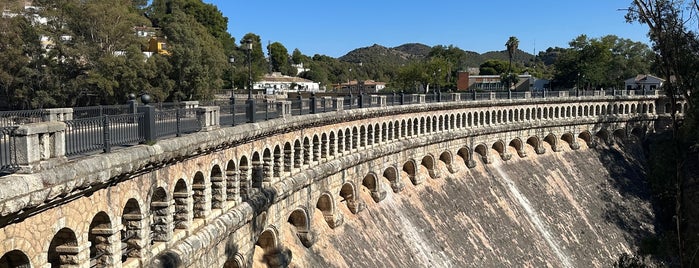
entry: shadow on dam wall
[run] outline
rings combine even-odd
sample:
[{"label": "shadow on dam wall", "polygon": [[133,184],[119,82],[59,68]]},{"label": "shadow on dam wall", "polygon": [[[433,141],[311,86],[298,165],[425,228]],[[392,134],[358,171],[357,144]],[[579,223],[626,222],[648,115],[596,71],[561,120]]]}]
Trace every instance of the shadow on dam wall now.
[{"label": "shadow on dam wall", "polygon": [[[289,249],[293,256],[290,267],[610,267],[620,254],[636,252],[640,238],[653,233],[654,213],[644,181],[644,159],[640,147],[633,142],[589,148],[581,141],[582,149],[574,151],[567,147],[561,152],[553,153],[550,147],[545,154],[537,155],[530,147],[525,158],[514,157],[507,162],[493,156],[494,163],[487,165],[479,162],[475,168],[468,169],[460,157],[455,159],[459,172],[452,175],[440,161],[441,178],[430,179],[419,185],[408,184],[402,192],[394,193],[386,186],[387,198],[376,204],[365,187],[359,195],[368,206],[358,214],[352,214],[344,203],[339,203],[338,208],[344,219],[344,224],[334,229],[328,227],[319,209],[314,210],[311,228],[317,235],[317,241],[311,248],[305,248],[296,236],[294,227],[288,223],[283,226],[281,244]],[[261,267],[261,250],[256,250],[255,267]],[[418,175],[428,177],[427,171],[421,169]]]}]

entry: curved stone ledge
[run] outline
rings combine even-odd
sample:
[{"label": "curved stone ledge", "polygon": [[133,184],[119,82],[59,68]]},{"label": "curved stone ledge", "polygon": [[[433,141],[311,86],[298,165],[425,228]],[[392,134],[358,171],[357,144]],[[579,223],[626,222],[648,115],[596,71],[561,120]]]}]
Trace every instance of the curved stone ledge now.
[{"label": "curved stone ledge", "polygon": [[[206,132],[200,132],[177,138],[162,140],[153,145],[139,145],[105,154],[95,155],[72,160],[48,170],[33,174],[21,174],[11,175],[0,178],[0,217],[39,209],[43,206],[49,207],[63,198],[82,195],[94,188],[104,187],[129,178],[135,174],[146,172],[161,165],[179,161],[212,151],[228,148],[266,137],[312,127],[384,116],[444,110],[499,106],[582,102],[586,103],[607,102],[618,100],[656,100],[659,96],[609,96],[594,98],[566,98],[511,100],[498,100],[471,102],[453,102],[422,104],[347,110],[330,114],[315,114],[289,117],[251,124],[222,128]],[[506,123],[495,126],[481,126],[461,132],[460,136],[452,137],[454,139],[477,135],[483,135],[513,130],[568,125],[636,120],[652,120],[658,116],[652,115],[636,118],[609,116],[602,118],[549,119],[532,122]],[[425,136],[433,137],[431,143],[445,141],[445,132]],[[328,163],[337,171],[341,163],[333,164],[334,159]],[[400,150],[381,147],[372,150]],[[367,155],[355,154],[358,161]]]}]

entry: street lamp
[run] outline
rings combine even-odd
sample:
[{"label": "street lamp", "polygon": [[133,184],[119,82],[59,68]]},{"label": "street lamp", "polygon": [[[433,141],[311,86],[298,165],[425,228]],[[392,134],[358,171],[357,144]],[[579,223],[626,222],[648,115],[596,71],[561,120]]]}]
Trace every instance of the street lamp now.
[{"label": "street lamp", "polygon": [[248,98],[246,102],[247,107],[246,111],[248,122],[253,123],[255,122],[255,102],[252,96],[252,88],[253,84],[252,79],[251,57],[252,45],[252,41],[248,39],[243,41],[243,48],[247,51],[248,74]]},{"label": "street lamp", "polygon": [[234,66],[235,58],[232,56],[229,57],[229,62],[231,66],[231,85],[230,104],[230,109],[232,121],[232,125],[235,126],[235,87],[234,82],[235,74],[233,70]]}]

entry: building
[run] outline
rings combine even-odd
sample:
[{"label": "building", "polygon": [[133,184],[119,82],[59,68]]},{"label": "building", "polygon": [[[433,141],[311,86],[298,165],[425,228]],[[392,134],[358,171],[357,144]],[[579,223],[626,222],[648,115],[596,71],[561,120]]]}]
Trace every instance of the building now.
[{"label": "building", "polygon": [[[507,86],[502,84],[500,75],[475,75],[470,72],[458,72],[457,89],[459,91],[475,90],[492,91],[502,91],[509,90]],[[518,91],[543,90],[549,84],[548,80],[536,78],[529,74],[524,74],[518,75],[518,81],[513,90]]]},{"label": "building", "polygon": [[315,92],[324,91],[324,89],[320,87],[320,83],[302,78],[283,75],[277,71],[271,74],[265,74],[260,81],[256,81],[253,85],[253,89],[266,89],[268,95],[269,94],[304,91]]},{"label": "building", "polygon": [[377,82],[373,80],[367,80],[361,81],[355,80],[351,80],[346,83],[342,83],[333,85],[334,89],[341,92],[349,92],[350,90],[357,93],[361,91],[367,93],[376,93],[386,88],[386,82]]},{"label": "building", "polygon": [[635,77],[624,80],[625,85],[625,89],[630,90],[656,90],[660,89],[665,81],[664,79],[654,76],[646,74],[641,76],[640,74]]}]

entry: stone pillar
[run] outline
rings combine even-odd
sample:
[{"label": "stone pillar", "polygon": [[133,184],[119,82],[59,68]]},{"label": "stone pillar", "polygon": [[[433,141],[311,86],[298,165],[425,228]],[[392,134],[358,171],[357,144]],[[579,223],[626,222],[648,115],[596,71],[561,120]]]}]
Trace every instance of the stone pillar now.
[{"label": "stone pillar", "polygon": [[166,201],[164,202],[151,202],[151,212],[152,216],[151,231],[152,234],[151,239],[154,242],[166,242],[172,239],[173,222],[171,221],[172,215],[170,208],[171,201]]},{"label": "stone pillar", "polygon": [[191,202],[191,194],[187,192],[174,192],[173,196],[175,207],[175,211],[173,219],[175,228],[180,229],[187,230],[191,225],[192,220],[193,216],[192,212],[193,206]]},{"label": "stone pillar", "polygon": [[[423,94],[419,94],[421,95],[417,95],[418,99],[418,103],[421,104],[427,103],[426,102],[426,96]],[[415,96],[414,94],[413,97]]]},{"label": "stone pillar", "polygon": [[379,108],[380,107],[386,107],[387,105],[387,97],[382,95],[383,96],[377,96],[377,100]]},{"label": "stone pillar", "polygon": [[197,111],[197,118],[201,125],[201,131],[209,131],[217,129],[221,126],[219,122],[220,118],[220,107],[216,106],[211,106],[209,107],[205,107],[197,108],[196,113]]},{"label": "stone pillar", "polygon": [[199,106],[199,102],[197,101],[183,101],[182,103],[184,107],[182,108],[189,109],[198,108]]},{"label": "stone pillar", "polygon": [[223,209],[226,199],[227,201],[226,194],[227,196],[226,183],[223,177],[211,177],[211,193],[212,197],[211,204],[212,208],[219,209]]},{"label": "stone pillar", "polygon": [[[335,136],[330,136],[329,138],[328,151],[328,155],[330,156],[334,156],[337,150],[336,145],[336,140]],[[329,156],[328,158],[330,158]]]},{"label": "stone pillar", "polygon": [[303,148],[303,165],[305,166],[309,166],[310,164],[311,154],[311,150],[310,152],[311,147],[309,143],[304,143]]},{"label": "stone pillar", "polygon": [[140,258],[146,256],[145,245],[145,241],[148,233],[146,228],[144,228],[144,219],[143,215],[139,214],[124,214],[121,218],[125,221],[125,225],[122,229],[122,240],[121,242],[126,244],[127,248],[127,252],[122,251],[122,255],[125,255],[126,258]]},{"label": "stone pillar", "polygon": [[193,198],[195,201],[193,204],[193,213],[194,218],[205,218],[210,211],[210,207],[207,202],[208,196],[206,192],[206,184],[192,184]]},{"label": "stone pillar", "polygon": [[[500,156],[503,161],[507,161],[511,159],[512,157],[513,156],[505,151],[502,153],[500,153]],[[503,149],[506,150],[507,150],[507,148]]]},{"label": "stone pillar", "polygon": [[48,109],[45,109],[45,113],[44,116],[43,121],[47,122],[51,122],[64,121],[73,120],[73,108],[52,108]]},{"label": "stone pillar", "polygon": [[355,199],[350,199],[346,200],[346,204],[347,204],[349,210],[354,214],[356,214],[362,211],[366,208],[366,204],[362,201],[361,200],[357,200],[355,196]]},{"label": "stone pillar", "polygon": [[523,148],[518,150],[517,149],[517,153],[520,158],[523,158],[527,156],[526,152]]},{"label": "stone pillar", "polygon": [[235,205],[239,204],[241,200],[240,199],[239,187],[238,174],[236,170],[229,170],[231,171],[226,171],[226,200],[229,201],[233,201]]},{"label": "stone pillar", "polygon": [[312,145],[313,150],[312,157],[312,162],[316,163],[320,161],[321,155],[321,144],[318,143],[320,142],[313,141],[313,147]]},{"label": "stone pillar", "polygon": [[249,175],[249,167],[246,165],[241,165],[239,168],[240,171],[238,175],[239,175],[239,180],[240,188],[239,186],[240,191],[240,195],[243,202],[244,201],[249,200],[251,193],[252,184]]},{"label": "stone pillar", "polygon": [[437,169],[433,168],[428,168],[428,173],[431,178],[436,179],[441,177],[441,174]]},{"label": "stone pillar", "polygon": [[344,221],[343,214],[337,212],[333,214],[324,214],[324,218],[325,220],[328,224],[331,229],[333,229],[341,225],[342,225],[343,221]]},{"label": "stone pillar", "polygon": [[75,268],[90,268],[90,251],[89,253],[90,243],[85,244],[76,246],[70,245],[63,245],[57,246],[55,250],[59,254],[60,262],[60,267]]},{"label": "stone pillar", "polygon": [[21,125],[14,131],[13,136],[15,139],[14,147],[10,149],[15,151],[17,159],[17,163],[20,167],[20,173],[30,173],[38,171],[43,168],[51,168],[52,166],[66,161],[65,155],[66,151],[65,144],[65,135],[66,125],[62,122],[41,122]]},{"label": "stone pillar", "polygon": [[[263,185],[266,184],[271,183],[273,174],[272,167],[272,157],[270,156],[263,156],[262,167],[262,179]],[[258,165],[252,164],[256,167]]]},{"label": "stone pillar", "polygon": [[303,149],[301,145],[300,144],[296,144],[294,147],[293,162],[293,167],[298,169],[301,168],[301,167],[303,163],[302,157],[303,153]]},{"label": "stone pillar", "polygon": [[101,228],[97,227],[89,231],[96,236],[95,241],[96,245],[95,246],[97,254],[102,255],[95,260],[96,267],[115,267],[121,260],[120,256],[115,255],[120,251],[121,244],[117,235],[119,228]]},{"label": "stone pillar", "polygon": [[451,98],[450,100],[456,102],[461,101],[461,94],[455,94],[451,93],[453,94],[448,94],[452,97]]},{"label": "stone pillar", "polygon": [[344,106],[343,104],[344,102],[344,98],[343,97],[339,97],[335,99],[335,109],[338,111],[342,111],[344,110]]},{"label": "stone pillar", "polygon": [[317,235],[311,230],[307,230],[309,231],[299,231],[298,230],[297,235],[301,242],[306,248],[310,248],[316,241],[317,239]]},{"label": "stone pillar", "polygon": [[536,153],[539,154],[543,154],[547,151],[545,149],[541,143],[541,142],[534,148]]},{"label": "stone pillar", "polygon": [[282,158],[282,152],[275,152],[273,155],[273,170],[272,174],[275,179],[274,182],[278,181],[278,179],[281,175],[282,170],[282,162],[281,164]]},{"label": "stone pillar", "polygon": [[282,118],[290,117],[291,115],[291,105],[292,105],[291,101],[277,101],[276,103],[277,109],[279,112],[279,117]]},{"label": "stone pillar", "polygon": [[400,179],[396,178],[395,180],[390,183],[390,185],[394,193],[398,193],[402,191],[404,189],[405,185]]},{"label": "stone pillar", "polygon": [[531,99],[531,93],[530,91],[526,91],[525,93],[524,91],[524,98],[527,99]]}]

